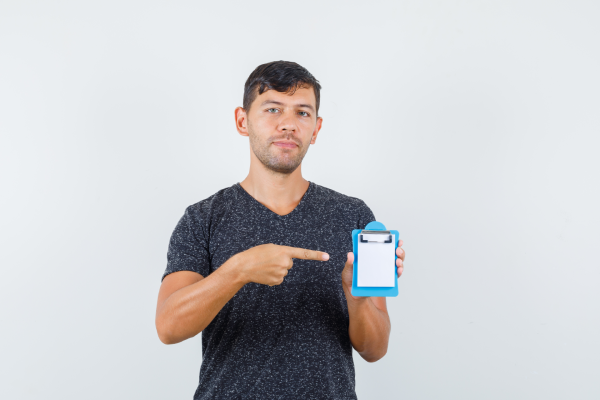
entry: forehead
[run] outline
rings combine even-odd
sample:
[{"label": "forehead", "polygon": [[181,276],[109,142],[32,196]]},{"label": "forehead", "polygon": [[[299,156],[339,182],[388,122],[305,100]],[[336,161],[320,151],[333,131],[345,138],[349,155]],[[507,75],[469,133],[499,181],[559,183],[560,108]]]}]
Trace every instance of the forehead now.
[{"label": "forehead", "polygon": [[284,93],[273,90],[268,90],[257,96],[255,102],[260,106],[270,101],[278,102],[290,106],[310,104],[314,110],[316,104],[316,100],[313,88],[311,87],[302,87],[304,88],[299,88],[291,95],[288,93]]}]

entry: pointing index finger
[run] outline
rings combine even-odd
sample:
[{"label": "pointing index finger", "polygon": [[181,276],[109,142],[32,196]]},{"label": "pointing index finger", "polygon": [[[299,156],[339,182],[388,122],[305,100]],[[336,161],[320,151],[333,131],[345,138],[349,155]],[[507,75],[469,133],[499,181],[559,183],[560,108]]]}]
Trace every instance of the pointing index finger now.
[{"label": "pointing index finger", "polygon": [[291,258],[295,258],[309,260],[327,261],[329,258],[329,254],[319,251],[300,248],[292,247],[287,246]]}]

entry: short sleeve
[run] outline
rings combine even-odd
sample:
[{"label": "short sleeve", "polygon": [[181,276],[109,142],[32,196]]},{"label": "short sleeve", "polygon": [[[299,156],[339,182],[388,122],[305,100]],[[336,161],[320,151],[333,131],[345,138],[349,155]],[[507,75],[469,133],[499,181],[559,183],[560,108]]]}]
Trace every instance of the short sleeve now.
[{"label": "short sleeve", "polygon": [[188,207],[176,226],[171,236],[167,254],[167,266],[162,279],[171,273],[181,271],[192,271],[200,274],[204,277],[208,276],[210,269],[210,260],[208,248],[208,244],[201,226],[199,213],[191,207]]},{"label": "short sleeve", "polygon": [[361,200],[360,205],[358,211],[358,224],[357,229],[365,229],[366,225],[371,222],[376,220],[376,219],[371,209],[367,206],[365,202]]}]

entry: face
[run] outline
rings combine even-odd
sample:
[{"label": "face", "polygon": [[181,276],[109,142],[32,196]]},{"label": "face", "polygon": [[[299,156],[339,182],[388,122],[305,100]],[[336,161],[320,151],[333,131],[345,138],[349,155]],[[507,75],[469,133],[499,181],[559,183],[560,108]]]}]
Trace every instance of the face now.
[{"label": "face", "polygon": [[245,112],[240,106],[236,111],[236,117],[238,132],[243,135],[249,137],[252,152],[263,165],[274,172],[288,174],[296,170],[301,163],[307,151],[310,144],[314,144],[323,119],[316,117],[316,101],[312,87],[297,89],[293,95],[269,90],[256,97],[251,106],[249,112]]}]

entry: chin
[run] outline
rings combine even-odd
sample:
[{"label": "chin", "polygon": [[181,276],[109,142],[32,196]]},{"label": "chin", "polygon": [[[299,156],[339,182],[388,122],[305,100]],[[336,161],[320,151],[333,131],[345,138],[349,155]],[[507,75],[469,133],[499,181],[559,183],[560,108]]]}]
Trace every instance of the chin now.
[{"label": "chin", "polygon": [[268,169],[269,169],[274,172],[285,174],[290,174],[295,171],[298,167],[299,165],[295,166],[283,165],[266,165]]},{"label": "chin", "polygon": [[294,162],[282,162],[278,160],[269,160],[271,162],[263,163],[267,168],[275,172],[282,173],[286,173],[288,174],[293,172],[299,167],[300,163]]}]

